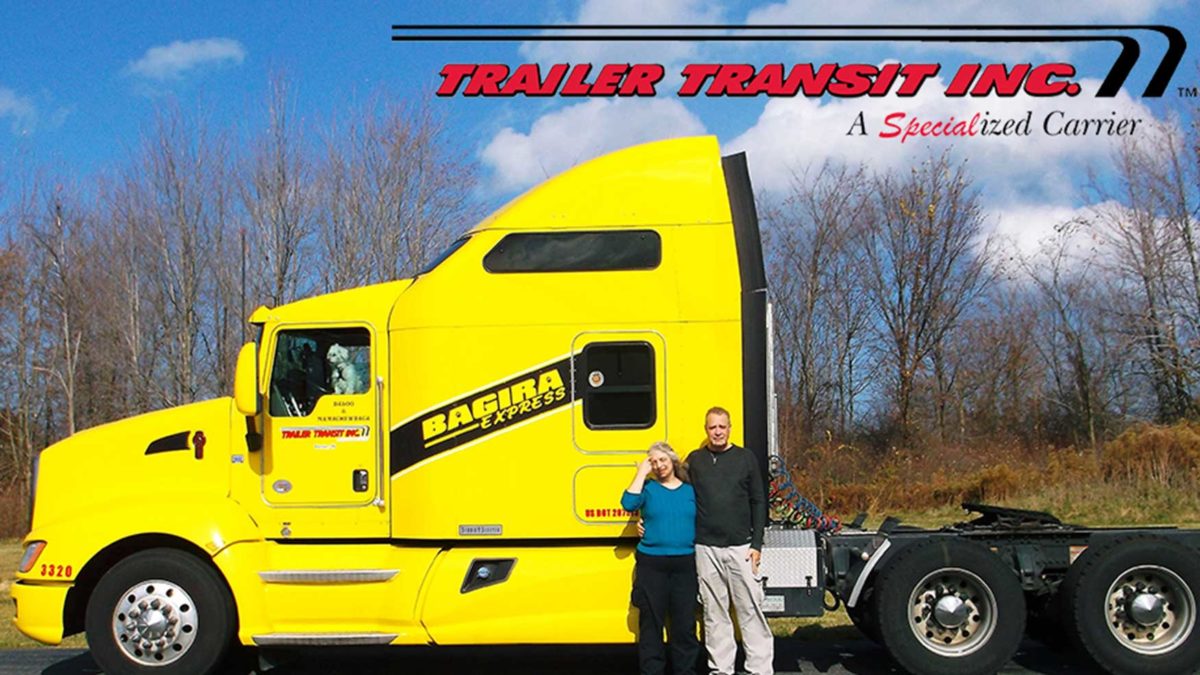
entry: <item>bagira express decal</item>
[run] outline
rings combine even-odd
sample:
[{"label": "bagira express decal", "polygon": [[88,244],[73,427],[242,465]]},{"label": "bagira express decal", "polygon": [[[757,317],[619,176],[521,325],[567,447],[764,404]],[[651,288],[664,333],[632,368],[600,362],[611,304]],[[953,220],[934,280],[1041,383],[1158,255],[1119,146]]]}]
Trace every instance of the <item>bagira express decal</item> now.
[{"label": "bagira express decal", "polygon": [[559,361],[538,367],[497,384],[476,391],[420,415],[391,431],[391,471],[393,475],[425,459],[559,408],[572,400],[567,391],[571,381],[571,362],[568,357]]}]

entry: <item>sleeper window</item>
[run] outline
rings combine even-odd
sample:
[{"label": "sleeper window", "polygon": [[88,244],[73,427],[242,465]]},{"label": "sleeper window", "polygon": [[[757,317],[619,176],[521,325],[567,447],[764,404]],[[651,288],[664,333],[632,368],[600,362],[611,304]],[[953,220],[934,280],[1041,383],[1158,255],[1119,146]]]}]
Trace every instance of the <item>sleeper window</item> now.
[{"label": "sleeper window", "polygon": [[624,342],[620,343],[593,343],[586,346],[576,362],[576,381],[582,392],[584,422],[591,429],[626,429],[649,428],[656,422],[655,355],[651,345],[644,342]]},{"label": "sleeper window", "polygon": [[628,230],[622,231],[587,232],[521,233],[508,234],[486,254],[483,261],[485,269],[492,273],[607,271],[630,270],[650,270],[659,267],[662,257],[662,243],[658,233],[651,230]]}]

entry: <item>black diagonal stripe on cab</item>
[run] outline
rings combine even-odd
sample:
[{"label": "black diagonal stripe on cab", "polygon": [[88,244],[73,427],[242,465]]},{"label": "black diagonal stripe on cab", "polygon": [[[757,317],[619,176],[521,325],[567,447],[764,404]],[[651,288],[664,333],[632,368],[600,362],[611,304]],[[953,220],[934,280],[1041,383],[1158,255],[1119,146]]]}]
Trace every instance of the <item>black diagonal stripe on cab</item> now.
[{"label": "black diagonal stripe on cab", "polygon": [[162,437],[151,442],[147,447],[144,454],[147,455],[173,451],[184,451],[189,450],[188,440],[190,433],[189,431],[184,431]]},{"label": "black diagonal stripe on cab", "polygon": [[566,358],[528,371],[498,384],[477,390],[458,399],[426,412],[391,431],[391,460],[390,471],[392,475],[428,458],[566,405],[572,398],[570,391],[570,359]]}]

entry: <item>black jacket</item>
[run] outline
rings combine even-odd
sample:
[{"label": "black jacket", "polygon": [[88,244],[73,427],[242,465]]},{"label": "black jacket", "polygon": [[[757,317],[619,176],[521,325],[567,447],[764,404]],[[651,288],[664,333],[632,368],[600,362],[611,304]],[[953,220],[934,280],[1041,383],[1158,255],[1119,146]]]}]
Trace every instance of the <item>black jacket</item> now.
[{"label": "black jacket", "polygon": [[752,549],[761,550],[766,519],[766,500],[758,462],[752,453],[736,445],[731,445],[726,451],[717,454],[706,447],[691,452],[686,461],[689,477],[696,494],[697,515],[696,528],[696,543],[711,546],[735,546],[749,543]]}]

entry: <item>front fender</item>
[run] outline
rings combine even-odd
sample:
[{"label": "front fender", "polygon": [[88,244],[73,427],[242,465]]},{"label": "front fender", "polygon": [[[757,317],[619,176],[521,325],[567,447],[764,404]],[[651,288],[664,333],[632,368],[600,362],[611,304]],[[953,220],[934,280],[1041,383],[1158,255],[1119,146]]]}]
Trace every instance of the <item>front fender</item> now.
[{"label": "front fender", "polygon": [[141,535],[164,535],[187,541],[211,557],[216,555],[233,543],[262,540],[258,526],[240,506],[228,499],[194,495],[165,495],[150,499],[113,501],[89,507],[88,511],[33,530],[23,541],[26,545],[34,541],[45,541],[47,545],[30,571],[17,574],[17,580],[32,582],[74,582],[86,565],[108,546]]}]

